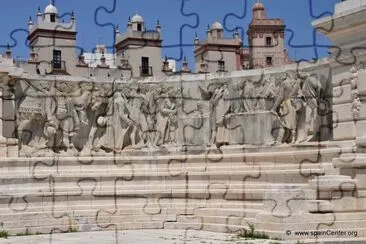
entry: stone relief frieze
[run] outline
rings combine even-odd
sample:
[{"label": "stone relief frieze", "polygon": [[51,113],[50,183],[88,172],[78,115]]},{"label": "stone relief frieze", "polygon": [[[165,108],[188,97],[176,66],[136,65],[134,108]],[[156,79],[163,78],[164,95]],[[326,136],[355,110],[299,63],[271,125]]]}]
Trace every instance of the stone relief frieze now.
[{"label": "stone relief frieze", "polygon": [[287,72],[282,74],[268,75],[258,80],[243,77],[191,82],[162,82],[148,83],[144,82],[122,83],[101,83],[49,81],[36,81],[18,80],[17,92],[17,134],[20,144],[21,153],[28,156],[44,155],[48,153],[64,153],[74,155],[90,155],[149,149],[150,150],[178,149],[189,146],[196,147],[218,147],[234,145],[255,145],[266,146],[306,142],[316,139],[320,127],[319,106],[324,98],[324,84],[314,75],[302,72]]}]

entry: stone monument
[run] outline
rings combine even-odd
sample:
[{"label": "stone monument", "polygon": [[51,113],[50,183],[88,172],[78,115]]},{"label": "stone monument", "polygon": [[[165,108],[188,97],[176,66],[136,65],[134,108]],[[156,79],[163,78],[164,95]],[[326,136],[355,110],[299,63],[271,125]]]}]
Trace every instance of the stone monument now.
[{"label": "stone monument", "polygon": [[2,229],[14,235],[28,231],[46,233],[67,232],[75,229],[79,231],[143,229],[191,229],[234,233],[255,226],[256,230],[284,240],[310,239],[315,241],[339,238],[354,240],[355,236],[301,236],[293,234],[298,231],[324,232],[343,230],[358,234],[357,238],[366,238],[364,217],[366,189],[365,174],[366,157],[365,150],[365,100],[366,88],[363,81],[366,77],[363,63],[366,56],[362,48],[366,15],[366,2],[362,0],[350,0],[337,3],[334,16],[317,21],[312,24],[330,37],[338,49],[333,49],[329,58],[312,63],[291,64],[279,67],[227,73],[184,74],[159,77],[150,76],[127,79],[117,76],[71,76],[64,74],[33,74],[14,65],[10,56],[0,58],[0,175],[2,182],[0,186],[2,211],[0,215]]}]

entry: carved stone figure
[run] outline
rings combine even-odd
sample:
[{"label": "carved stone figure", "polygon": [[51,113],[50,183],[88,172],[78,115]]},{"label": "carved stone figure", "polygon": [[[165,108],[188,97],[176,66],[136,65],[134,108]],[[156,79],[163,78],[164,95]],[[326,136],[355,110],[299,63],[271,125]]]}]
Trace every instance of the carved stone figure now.
[{"label": "carved stone figure", "polygon": [[103,148],[109,151],[120,153],[122,149],[126,146],[126,141],[130,135],[132,127],[135,123],[127,116],[131,113],[128,109],[126,97],[120,91],[116,91],[110,100],[107,109],[107,114],[103,121],[106,125],[106,132],[104,138]]},{"label": "carved stone figure", "polygon": [[244,102],[244,108],[245,112],[254,112],[255,110],[256,105],[255,90],[254,86],[252,81],[246,80],[244,83],[244,88],[243,95],[244,99],[243,104]]},{"label": "carved stone figure", "polygon": [[158,101],[158,109],[156,117],[157,120],[156,125],[157,132],[156,137],[156,144],[161,145],[170,142],[176,140],[171,137],[175,138],[174,133],[174,126],[176,118],[176,114],[177,112],[175,103],[173,103],[172,99],[174,95],[174,90],[168,88],[168,91],[162,90],[161,98]]},{"label": "carved stone figure", "polygon": [[146,144],[148,127],[145,115],[142,110],[142,106],[144,101],[144,97],[142,93],[140,93],[141,89],[140,90],[137,84],[132,84],[130,88],[131,88],[131,91],[129,95],[129,100],[128,104],[130,113],[130,117],[132,121],[134,121],[135,125],[132,130],[131,135],[131,143],[133,148],[138,148],[143,146]]},{"label": "carved stone figure", "polygon": [[159,137],[157,137],[156,122],[156,115],[158,110],[157,103],[156,101],[159,99],[160,89],[160,87],[156,86],[151,86],[147,88],[146,93],[143,97],[144,97],[143,105],[142,106],[142,110],[145,115],[146,120],[147,124],[146,139],[146,146],[154,148],[158,148],[157,143],[157,141]]},{"label": "carved stone figure", "polygon": [[291,77],[289,73],[285,73],[282,80],[280,89],[279,90],[279,94],[274,104],[273,111],[277,111],[280,117],[287,129],[291,131],[289,142],[294,143],[297,137],[297,111],[293,104],[294,99],[298,99],[298,94],[300,87],[299,82]]},{"label": "carved stone figure", "polygon": [[199,86],[203,98],[209,97],[210,107],[210,129],[211,133],[210,140],[210,144],[211,146],[215,145],[219,147],[224,144],[227,144],[227,138],[225,138],[225,126],[224,122],[225,116],[230,110],[230,95],[229,90],[227,84],[216,84],[214,83],[209,86],[207,91]]},{"label": "carved stone figure", "polygon": [[90,102],[91,96],[91,92],[87,89],[80,88],[71,94],[67,93],[62,90],[58,92],[53,83],[51,84],[44,101],[44,106],[46,125],[45,123],[44,133],[46,137],[46,147],[51,148],[56,151],[63,149],[66,151],[70,149],[74,150],[74,145],[73,140],[79,131],[81,123],[87,124],[86,111],[85,112],[86,107]]},{"label": "carved stone figure", "polygon": [[301,73],[300,75],[303,80],[302,93],[307,105],[306,109],[305,122],[306,128],[305,126],[305,131],[307,135],[309,140],[313,139],[316,135],[316,133],[319,129],[319,113],[318,109],[319,105],[319,102],[322,98],[322,91],[324,88],[322,84],[318,78],[314,75],[310,75],[307,73]]},{"label": "carved stone figure", "polygon": [[89,106],[88,104],[88,124],[90,128],[88,135],[87,140],[81,152],[82,155],[90,155],[92,151],[98,151],[102,145],[102,143],[100,139],[103,133],[105,133],[105,126],[103,117],[102,117],[105,112],[105,106],[108,102],[107,96],[105,91],[100,88],[94,90]]},{"label": "carved stone figure", "polygon": [[231,104],[230,109],[230,113],[234,113],[235,114],[240,113],[244,111],[244,98],[243,100],[244,92],[244,87],[245,81],[241,80],[237,82],[236,83],[229,86],[230,92],[230,100]]}]

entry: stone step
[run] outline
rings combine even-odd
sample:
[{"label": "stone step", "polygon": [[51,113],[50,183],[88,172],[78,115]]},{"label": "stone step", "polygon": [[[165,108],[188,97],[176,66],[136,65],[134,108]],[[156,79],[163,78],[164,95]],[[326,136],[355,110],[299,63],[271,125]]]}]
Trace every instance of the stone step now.
[{"label": "stone step", "polygon": [[[78,198],[76,200],[69,198],[64,201],[60,201],[55,204],[51,201],[41,201],[37,202],[28,200],[28,205],[23,202],[13,204],[10,208],[14,210],[14,213],[9,213],[10,216],[20,216],[23,214],[27,214],[38,213],[42,211],[49,211],[54,205],[66,210],[79,210],[102,209],[110,209],[117,208],[126,212],[131,211],[137,208],[137,201],[131,201],[131,199],[125,199],[125,201],[130,203],[122,203],[118,201],[115,206],[111,197],[110,200],[95,198],[92,203],[90,197],[86,197],[88,200]],[[176,209],[183,210],[200,208],[229,209],[248,209],[259,210],[263,208],[263,203],[254,203],[250,201],[240,201],[219,199],[205,200],[200,200],[200,202],[191,202],[190,199],[166,199],[162,198],[157,200],[155,203],[159,204],[161,207],[170,211]],[[0,213],[6,213],[9,209],[9,203],[0,204]],[[141,199],[141,204],[146,204],[147,200],[145,199]],[[6,216],[6,214],[0,214],[2,216]]]},{"label": "stone step", "polygon": [[309,179],[309,175],[325,175],[326,169],[320,166],[308,167],[301,167],[303,166],[280,168],[282,167],[265,167],[255,166],[253,167],[221,168],[216,168],[204,167],[200,169],[187,169],[183,168],[175,169],[138,169],[130,167],[115,169],[110,169],[106,168],[102,169],[95,169],[91,168],[78,170],[76,169],[65,170],[67,169],[49,170],[39,170],[32,172],[25,170],[21,170],[14,172],[8,172],[0,171],[0,181],[4,184],[10,183],[14,184],[18,183],[45,180],[51,176],[55,178],[67,178],[66,181],[70,178],[96,178],[100,177],[104,179],[113,178],[122,178],[140,180],[145,178],[154,179],[164,178],[169,179],[185,179],[186,175],[193,177],[224,176],[228,177],[229,176],[241,178],[248,176],[252,177],[275,176],[286,174],[287,175],[293,175],[300,178],[305,178]]},{"label": "stone step", "polygon": [[244,208],[215,208],[210,207],[206,208],[198,208],[194,210],[194,215],[199,216],[205,216],[208,218],[221,217],[225,217],[227,218],[231,216],[233,217],[242,218],[254,218],[256,214],[260,212],[262,210],[260,209],[247,209],[243,207]]},{"label": "stone step", "polygon": [[165,222],[164,225],[164,229],[174,229],[193,230],[201,230],[214,232],[229,233],[233,233],[238,232],[238,231],[248,227],[248,223],[252,223],[255,219],[251,219],[249,218],[244,221],[246,222],[241,225],[229,224],[225,224],[205,223],[200,221],[200,219],[194,219],[190,221],[184,222]]},{"label": "stone step", "polygon": [[[289,162],[302,162],[310,159],[313,162],[331,162],[332,158],[338,156],[340,152],[344,153],[348,152],[344,149],[342,150],[338,147],[321,148],[321,147],[314,149],[314,144],[310,150],[305,147],[300,147],[292,146],[284,148],[284,150],[278,150],[282,148],[276,148],[275,151],[263,150],[259,152],[247,152],[244,150],[239,150],[238,153],[231,153],[216,149],[210,150],[205,154],[193,155],[188,155],[184,152],[174,152],[174,155],[158,155],[155,151],[153,156],[149,156],[148,152],[140,156],[133,156],[123,155],[119,156],[107,155],[103,156],[81,157],[58,155],[51,157],[45,157],[29,158],[21,157],[17,158],[17,162],[12,162],[13,160],[9,158],[4,158],[0,159],[0,165],[14,167],[18,167],[27,164],[32,164],[39,162],[50,165],[62,162],[63,165],[72,164],[70,165],[83,164],[99,164],[104,165],[108,162],[116,165],[125,163],[136,162],[144,163],[147,161],[163,164],[174,162],[183,162],[188,161],[192,164],[193,163],[205,161],[210,162],[228,162],[243,161],[250,162],[254,161]],[[352,148],[348,150],[352,153]]]},{"label": "stone step", "polygon": [[45,220],[51,220],[61,216],[68,216],[74,219],[78,217],[76,216],[95,218],[98,211],[103,210],[111,213],[115,216],[122,216],[125,218],[131,218],[140,219],[141,217],[154,216],[154,220],[164,219],[168,216],[175,216],[187,213],[201,217],[205,216],[208,217],[229,217],[227,216],[249,217],[253,218],[261,209],[238,209],[210,208],[193,208],[189,209],[183,208],[171,208],[167,209],[161,208],[153,214],[150,214],[149,209],[137,208],[119,209],[115,209],[108,206],[104,208],[96,208],[90,207],[87,209],[76,206],[71,209],[66,207],[66,205],[63,211],[61,206],[59,206],[54,210],[49,209],[36,212],[27,211],[23,213],[11,214],[1,214],[0,217],[3,223],[19,222],[19,224],[24,224],[18,221]]},{"label": "stone step", "polygon": [[[65,233],[69,232],[70,227],[74,228],[78,231],[82,231],[83,225],[79,226],[78,224],[74,223],[70,224],[66,223],[51,223],[50,225],[38,226],[37,225],[31,226],[22,227],[8,228],[7,230],[10,235],[15,235],[21,233],[25,233],[27,228],[32,233],[37,233],[37,232],[46,234],[59,233]],[[96,224],[92,224],[92,231],[107,230],[127,230],[150,229],[162,229],[164,225],[164,221],[145,221],[139,222],[128,222],[112,224],[108,223],[98,225]]]},{"label": "stone step", "polygon": [[[6,185],[0,186],[0,190],[3,194],[0,198],[8,199],[10,196],[19,197],[27,195],[27,197],[45,196],[52,196],[53,191],[58,197],[63,193],[71,197],[74,196],[80,196],[84,194],[93,196],[97,196],[103,192],[122,194],[128,195],[136,192],[144,194],[140,192],[146,192],[146,194],[159,193],[159,192],[163,195],[172,193],[181,192],[201,191],[203,193],[214,195],[223,195],[233,190],[237,191],[250,190],[256,190],[263,191],[267,190],[269,185],[262,182],[220,181],[214,181],[214,183],[208,183],[211,182],[202,180],[200,181],[191,181],[187,183],[180,181],[175,181],[177,184],[173,184],[169,181],[157,182],[153,181],[135,182],[122,182],[116,185],[114,181],[104,181],[102,186],[93,182],[89,185],[76,184],[73,182],[58,182],[54,185],[40,184],[42,183],[32,184]],[[296,184],[296,186],[305,188],[308,184]],[[282,185],[280,184],[270,184],[273,185]]]}]

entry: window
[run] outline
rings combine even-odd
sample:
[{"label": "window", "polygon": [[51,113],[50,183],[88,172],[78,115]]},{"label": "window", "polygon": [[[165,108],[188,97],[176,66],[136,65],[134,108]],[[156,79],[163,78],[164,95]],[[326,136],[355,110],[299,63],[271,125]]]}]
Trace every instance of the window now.
[{"label": "window", "polygon": [[60,69],[61,69],[61,64],[62,60],[61,55],[61,51],[59,50],[53,50],[53,68]]},{"label": "window", "polygon": [[149,75],[149,58],[147,57],[142,57],[141,60],[141,73],[145,75]]},{"label": "window", "polygon": [[217,32],[217,38],[222,38],[222,33],[219,29]]},{"label": "window", "polygon": [[50,16],[50,20],[51,22],[55,22],[56,20],[56,15],[55,14],[51,14]]},{"label": "window", "polygon": [[272,57],[266,57],[266,62],[267,66],[272,66]]},{"label": "window", "polygon": [[272,38],[270,37],[266,37],[266,46],[272,46]]},{"label": "window", "polygon": [[225,62],[220,60],[219,62],[218,60],[218,71],[225,71]]},{"label": "window", "polygon": [[142,25],[141,24],[137,24],[137,31],[142,31]]}]

